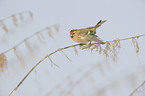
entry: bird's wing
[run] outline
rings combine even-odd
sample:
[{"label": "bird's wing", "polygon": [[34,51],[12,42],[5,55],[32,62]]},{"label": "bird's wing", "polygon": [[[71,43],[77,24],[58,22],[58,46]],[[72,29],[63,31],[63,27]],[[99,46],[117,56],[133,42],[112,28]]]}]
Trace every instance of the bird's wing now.
[{"label": "bird's wing", "polygon": [[105,43],[96,35],[86,35],[85,38],[91,41],[93,41],[103,44]]},{"label": "bird's wing", "polygon": [[91,29],[86,32],[88,32],[87,35],[95,35],[96,34],[96,30],[92,29]]},{"label": "bird's wing", "polygon": [[96,30],[93,29],[95,28],[90,29],[84,28],[86,29],[80,29],[79,34],[90,35],[95,35],[96,34]]}]

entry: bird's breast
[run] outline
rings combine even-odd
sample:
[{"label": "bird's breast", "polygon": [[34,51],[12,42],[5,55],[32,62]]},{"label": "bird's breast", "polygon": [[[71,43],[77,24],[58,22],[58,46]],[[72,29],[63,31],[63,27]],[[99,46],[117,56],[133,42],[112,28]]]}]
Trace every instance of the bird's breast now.
[{"label": "bird's breast", "polygon": [[73,37],[71,37],[74,41],[80,43],[85,43],[90,41],[83,36],[79,35],[73,35]]}]

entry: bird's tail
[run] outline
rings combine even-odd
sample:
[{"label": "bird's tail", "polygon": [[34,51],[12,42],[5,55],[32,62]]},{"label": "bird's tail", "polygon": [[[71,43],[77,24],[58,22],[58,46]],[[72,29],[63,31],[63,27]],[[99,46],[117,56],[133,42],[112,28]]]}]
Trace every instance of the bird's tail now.
[{"label": "bird's tail", "polygon": [[95,28],[96,28],[100,27],[103,23],[107,21],[107,20],[102,21],[101,19],[95,26]]}]

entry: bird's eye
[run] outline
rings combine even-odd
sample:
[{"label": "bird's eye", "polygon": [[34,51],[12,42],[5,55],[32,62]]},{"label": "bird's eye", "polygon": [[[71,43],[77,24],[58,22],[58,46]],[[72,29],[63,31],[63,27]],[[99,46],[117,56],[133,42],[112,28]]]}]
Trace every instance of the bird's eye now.
[{"label": "bird's eye", "polygon": [[73,36],[75,33],[72,33]]},{"label": "bird's eye", "polygon": [[72,38],[75,36],[70,36]]}]

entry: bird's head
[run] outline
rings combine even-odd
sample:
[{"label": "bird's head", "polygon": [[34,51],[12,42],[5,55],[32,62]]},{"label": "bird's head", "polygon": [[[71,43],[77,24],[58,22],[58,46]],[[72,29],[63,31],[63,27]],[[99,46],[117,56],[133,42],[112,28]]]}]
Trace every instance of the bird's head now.
[{"label": "bird's head", "polygon": [[74,33],[75,35],[77,31],[78,30],[74,29],[70,31],[70,37],[73,38],[74,37]]}]

